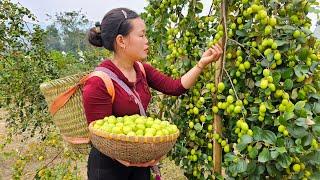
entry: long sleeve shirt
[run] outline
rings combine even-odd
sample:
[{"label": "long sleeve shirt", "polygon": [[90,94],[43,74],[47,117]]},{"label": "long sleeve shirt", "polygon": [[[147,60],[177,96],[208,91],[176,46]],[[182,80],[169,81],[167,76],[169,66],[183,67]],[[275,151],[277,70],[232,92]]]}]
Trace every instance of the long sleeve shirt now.
[{"label": "long sleeve shirt", "polygon": [[[112,80],[114,85],[115,95],[114,102],[112,102],[112,97],[108,93],[105,86],[104,82],[98,77],[91,77],[85,84],[82,90],[83,103],[86,117],[88,123],[89,123],[95,120],[102,119],[107,116],[113,115],[117,117],[128,115],[139,114],[139,109],[138,105],[134,102],[134,98],[126,93],[116,82]],[[145,77],[143,73],[139,66],[135,61],[134,68],[136,72],[136,82],[130,82],[118,68],[109,60],[105,60],[98,66],[105,67],[109,69],[118,76],[118,78],[124,82],[131,90],[138,94],[142,102],[144,108],[146,111],[151,98],[151,94],[149,88],[150,87],[165,94],[176,96],[183,94],[186,90],[181,83],[181,79],[173,79],[157,70],[149,64],[143,63],[144,68],[146,76]]]}]

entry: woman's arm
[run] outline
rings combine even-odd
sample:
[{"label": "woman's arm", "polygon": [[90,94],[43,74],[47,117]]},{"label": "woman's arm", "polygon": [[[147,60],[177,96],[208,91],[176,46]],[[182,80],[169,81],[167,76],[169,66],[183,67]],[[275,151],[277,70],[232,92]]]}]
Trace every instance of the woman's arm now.
[{"label": "woman's arm", "polygon": [[83,105],[88,124],[94,120],[103,119],[104,117],[112,115],[112,99],[110,95],[107,92],[104,82],[98,77],[91,77],[86,83],[82,91]]},{"label": "woman's arm", "polygon": [[223,52],[222,49],[218,43],[217,45],[216,45],[204,52],[201,58],[197,64],[196,66],[191,69],[185,74],[182,76],[181,80],[182,86],[186,89],[188,89],[192,87],[195,83],[200,74],[205,67],[206,66],[211,63],[218,60]]},{"label": "woman's arm", "polygon": [[148,85],[152,88],[165,94],[171,95],[178,96],[182,94],[188,89],[194,85],[197,79],[202,71],[205,67],[206,66],[212,62],[217,61],[220,57],[222,53],[222,48],[218,45],[213,46],[203,53],[202,57],[196,66],[191,69],[179,79],[173,79],[157,70],[150,65],[148,64],[144,64],[144,68],[145,68]]}]

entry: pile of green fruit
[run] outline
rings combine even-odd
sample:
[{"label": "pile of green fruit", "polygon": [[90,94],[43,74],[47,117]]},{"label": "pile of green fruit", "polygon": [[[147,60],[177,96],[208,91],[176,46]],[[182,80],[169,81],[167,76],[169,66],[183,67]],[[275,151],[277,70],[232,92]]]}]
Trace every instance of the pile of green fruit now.
[{"label": "pile of green fruit", "polygon": [[136,114],[134,115],[121,117],[109,116],[99,120],[95,120],[93,127],[95,129],[101,130],[108,133],[115,134],[131,136],[143,136],[148,137],[161,136],[165,136],[173,134],[178,133],[179,131],[176,125],[172,124],[168,121],[161,121],[160,119],[149,117],[141,116]]}]

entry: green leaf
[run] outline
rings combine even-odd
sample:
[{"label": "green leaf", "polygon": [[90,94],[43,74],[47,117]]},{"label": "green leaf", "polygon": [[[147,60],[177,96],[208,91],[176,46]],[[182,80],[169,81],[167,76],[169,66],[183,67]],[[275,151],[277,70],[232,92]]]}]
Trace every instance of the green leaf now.
[{"label": "green leaf", "polygon": [[287,90],[291,90],[293,87],[293,81],[290,79],[286,79],[284,83],[284,89]]},{"label": "green leaf", "polygon": [[259,141],[262,140],[262,129],[256,126],[254,126],[253,129],[253,135],[254,133],[253,137],[255,141]]},{"label": "green leaf", "polygon": [[309,163],[315,165],[320,165],[320,151],[315,151],[317,152],[312,152],[304,157],[303,159]]},{"label": "green leaf", "polygon": [[313,104],[313,110],[312,108],[313,113],[318,114],[320,113],[320,103],[316,102]]},{"label": "green leaf", "polygon": [[251,159],[255,159],[258,154],[258,151],[256,147],[253,147],[251,151],[249,152],[249,156]]},{"label": "green leaf", "polygon": [[302,142],[300,143],[304,146],[309,146],[310,145],[313,138],[311,134],[308,134],[308,135],[302,138],[301,140]]},{"label": "green leaf", "polygon": [[236,35],[243,37],[249,36],[248,35],[248,33],[242,30],[240,31],[241,30],[236,30]]},{"label": "green leaf", "polygon": [[315,119],[314,117],[315,125],[312,126],[312,131],[318,136],[320,136],[320,118],[318,115]]},{"label": "green leaf", "polygon": [[308,55],[308,49],[306,48],[301,48],[298,55],[299,59],[299,60],[304,61],[307,59]]},{"label": "green leaf", "polygon": [[306,74],[309,70],[308,66],[306,65],[296,65],[294,69],[294,71],[297,77],[300,77]]},{"label": "green leaf", "polygon": [[267,143],[271,144],[275,144],[277,139],[276,135],[271,131],[267,130],[264,130],[262,134],[262,140]]},{"label": "green leaf", "polygon": [[206,118],[207,121],[211,121],[213,118],[213,116],[209,115],[207,115]]},{"label": "green leaf", "polygon": [[242,159],[240,159],[236,165],[236,169],[238,173],[242,173],[246,171],[247,169],[247,165],[248,165],[246,161]]},{"label": "green leaf", "polygon": [[304,108],[306,103],[305,101],[300,101],[296,103],[295,106],[295,110],[300,110]]},{"label": "green leaf", "polygon": [[294,72],[292,68],[288,68],[284,70],[282,74],[282,78],[285,79],[291,79]]},{"label": "green leaf", "polygon": [[295,138],[301,138],[307,135],[308,135],[308,133],[305,129],[305,128],[297,126],[295,126],[291,124],[289,124],[287,128],[290,134]]},{"label": "green leaf", "polygon": [[272,159],[276,159],[278,157],[279,153],[278,151],[271,151],[271,157]]},{"label": "green leaf", "polygon": [[[278,170],[277,170],[275,165],[273,163],[269,163],[266,165],[267,171],[269,176],[274,177],[279,177],[279,175],[280,175]],[[270,179],[274,179],[276,178],[272,178]]]},{"label": "green leaf", "polygon": [[273,77],[274,84],[279,84],[281,77],[281,73],[277,71],[276,71],[272,73],[272,77]]},{"label": "green leaf", "polygon": [[251,143],[253,139],[252,138],[251,136],[247,135],[243,135],[240,139],[240,143],[237,144],[237,149],[240,151],[244,150],[247,146],[247,144]]},{"label": "green leaf", "polygon": [[298,96],[298,90],[296,87],[294,90],[293,88],[291,95],[291,99],[296,100]]},{"label": "green leaf", "polygon": [[288,41],[280,40],[275,40],[275,41],[278,46],[278,47],[282,46],[286,44],[289,44]]},{"label": "green leaf", "polygon": [[195,12],[197,13],[201,13],[203,9],[203,4],[201,2],[197,2],[196,7],[196,11]]},{"label": "green leaf", "polygon": [[295,116],[293,112],[285,112],[283,116],[285,122],[286,121],[287,121],[294,118]]},{"label": "green leaf", "polygon": [[241,138],[240,142],[246,144],[247,144],[251,143],[253,139],[252,138],[251,136],[247,135],[243,135]]},{"label": "green leaf", "polygon": [[194,127],[195,130],[199,132],[200,131],[201,131],[203,127],[202,126],[200,123],[196,123]]},{"label": "green leaf", "polygon": [[277,163],[279,163],[279,165],[283,168],[288,168],[290,166],[291,162],[290,156],[286,153],[282,154],[279,155]]},{"label": "green leaf", "polygon": [[255,171],[257,166],[256,161],[250,161],[247,167],[247,173],[250,174],[254,173],[254,171]]},{"label": "green leaf", "polygon": [[298,118],[295,120],[295,124],[299,126],[304,127],[306,130],[308,127],[306,124],[306,118]]},{"label": "green leaf", "polygon": [[277,147],[276,150],[278,152],[281,154],[285,153],[286,152],[287,152],[286,148],[284,147]]},{"label": "green leaf", "polygon": [[260,153],[258,157],[258,161],[264,163],[270,160],[271,158],[270,151],[266,148],[264,148]]},{"label": "green leaf", "polygon": [[299,110],[295,110],[295,113],[297,117],[300,117],[307,118],[307,110],[305,109],[301,109]]}]

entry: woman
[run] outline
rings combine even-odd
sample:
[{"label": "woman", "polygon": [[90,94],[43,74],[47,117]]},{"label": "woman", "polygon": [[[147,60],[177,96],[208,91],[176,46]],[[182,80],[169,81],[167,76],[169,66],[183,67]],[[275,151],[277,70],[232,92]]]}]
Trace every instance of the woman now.
[{"label": "woman", "polygon": [[[146,35],[146,27],[144,22],[134,11],[124,8],[118,8],[110,11],[105,15],[101,23],[96,24],[96,27],[90,29],[89,34],[89,41],[93,46],[102,47],[114,52],[114,58],[103,61],[99,66],[107,68],[117,75],[141,100],[144,109],[146,110],[150,101],[151,95],[149,91],[149,87],[157,90],[165,94],[177,96],[182,94],[193,85],[205,66],[219,59],[222,53],[222,48],[218,45],[214,46],[203,53],[202,57],[199,61],[197,65],[190,70],[179,79],[175,80],[163,74],[150,65],[143,63],[143,67],[145,74],[136,61],[141,61],[147,58],[148,50],[148,41]],[[126,115],[139,114],[139,108],[132,97],[127,94],[118,84],[114,82],[115,96],[113,103],[110,96],[107,92],[103,81],[97,77],[92,77],[86,83],[83,89],[83,99],[85,112],[88,123],[112,115],[117,117]],[[118,160],[114,160],[103,154],[93,147],[90,153],[88,161],[88,178],[91,180],[99,179],[118,180],[139,180],[146,180],[150,179],[150,167],[156,164],[159,160],[154,160],[145,163],[135,164]]]}]

